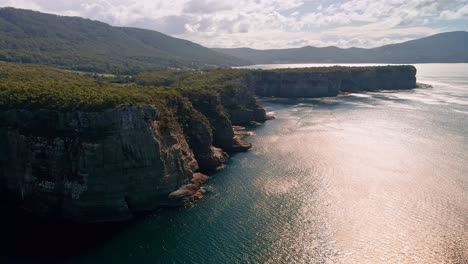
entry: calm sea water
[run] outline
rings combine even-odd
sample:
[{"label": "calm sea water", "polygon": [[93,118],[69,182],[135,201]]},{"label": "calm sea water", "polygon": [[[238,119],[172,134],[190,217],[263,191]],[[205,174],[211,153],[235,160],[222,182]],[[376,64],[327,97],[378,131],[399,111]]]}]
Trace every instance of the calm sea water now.
[{"label": "calm sea water", "polygon": [[[430,84],[434,87],[407,91],[348,94],[333,98],[293,100],[264,100],[260,103],[278,118],[254,130],[255,135],[248,139],[255,145],[251,151],[234,155],[225,170],[213,176],[206,188],[209,192],[205,199],[190,209],[171,209],[148,216],[110,234],[98,229],[80,240],[81,245],[92,243],[99,234],[99,242],[72,252],[65,259],[72,263],[468,263],[468,64],[418,64],[418,82]],[[42,256],[56,253],[76,245],[74,234],[56,244],[34,253]],[[263,68],[279,67],[268,65]]]}]

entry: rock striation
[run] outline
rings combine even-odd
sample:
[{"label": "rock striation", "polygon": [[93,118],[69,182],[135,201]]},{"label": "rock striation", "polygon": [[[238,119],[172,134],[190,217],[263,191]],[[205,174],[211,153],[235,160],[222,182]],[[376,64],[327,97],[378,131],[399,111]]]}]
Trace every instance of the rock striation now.
[{"label": "rock striation", "polygon": [[191,180],[193,172],[198,169],[198,164],[180,129],[167,129],[162,126],[157,108],[149,107],[120,107],[97,113],[76,112],[72,113],[63,113],[45,110],[36,111],[20,110],[12,110],[0,112],[0,135],[1,139],[0,150],[1,177],[4,188],[9,197],[31,213],[49,218],[60,218],[83,222],[115,221],[128,219],[138,212],[152,210],[165,204],[169,193]]}]

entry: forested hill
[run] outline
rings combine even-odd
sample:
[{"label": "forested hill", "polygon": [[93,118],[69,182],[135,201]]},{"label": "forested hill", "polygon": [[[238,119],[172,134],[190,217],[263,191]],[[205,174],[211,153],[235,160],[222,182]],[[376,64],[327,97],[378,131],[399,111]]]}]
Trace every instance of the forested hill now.
[{"label": "forested hill", "polygon": [[285,49],[257,50],[248,48],[220,49],[214,49],[220,52],[243,59],[249,60],[254,64],[289,63],[404,63],[445,63],[468,62],[468,32],[464,31],[442,33],[420,39],[370,49],[358,48],[352,48],[344,49],[336,47],[308,47]]},{"label": "forested hill", "polygon": [[114,27],[104,23],[76,17],[67,17],[48,14],[27,10],[11,8],[0,8],[0,61],[47,64],[73,70],[126,74],[133,73],[143,70],[154,70],[173,67],[178,68],[188,67],[193,68],[198,68],[214,66],[230,66],[246,64],[244,61],[212,50],[192,42],[171,37],[155,31],[134,28]]}]

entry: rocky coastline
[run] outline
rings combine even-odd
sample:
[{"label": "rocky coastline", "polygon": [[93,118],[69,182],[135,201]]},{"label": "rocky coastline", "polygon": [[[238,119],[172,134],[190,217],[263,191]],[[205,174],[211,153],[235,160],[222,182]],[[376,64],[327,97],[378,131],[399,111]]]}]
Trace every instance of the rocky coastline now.
[{"label": "rocky coastline", "polygon": [[272,118],[256,101],[256,97],[312,97],[335,96],[343,92],[416,88],[416,69],[411,66],[387,66],[348,70],[344,68],[322,72],[302,69],[298,70],[251,71],[242,78],[227,93],[223,90],[217,93],[183,92],[183,98],[170,101],[170,123],[166,120],[168,115],[156,106],[121,106],[99,111],[78,111],[66,112],[54,110],[5,109],[0,111],[0,187],[2,199],[36,216],[82,223],[109,222],[127,220],[142,212],[151,211],[164,206],[189,205],[203,197],[204,191],[202,185],[209,178],[203,174],[222,169],[232,152],[246,151],[253,146],[243,139],[248,134],[242,127],[260,124]]}]

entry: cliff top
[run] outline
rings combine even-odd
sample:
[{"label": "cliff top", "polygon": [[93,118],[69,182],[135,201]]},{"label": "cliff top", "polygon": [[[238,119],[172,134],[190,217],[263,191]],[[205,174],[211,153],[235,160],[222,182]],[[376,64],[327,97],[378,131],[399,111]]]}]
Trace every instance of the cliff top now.
[{"label": "cliff top", "polygon": [[415,71],[414,66],[345,67],[340,66],[330,67],[264,70],[230,69],[198,70],[175,70],[141,73],[133,77],[128,76],[124,77],[126,83],[117,85],[110,82],[115,80],[115,76],[98,75],[64,70],[43,66],[0,62],[0,108],[20,108],[35,109],[44,108],[54,110],[69,111],[77,109],[87,111],[98,111],[122,105],[142,105],[149,104],[163,106],[182,94],[215,94],[222,90],[227,94],[240,85],[242,78],[251,73],[266,72],[325,73],[375,70],[383,72],[398,69]]},{"label": "cliff top", "polygon": [[342,72],[358,72],[372,70],[378,70],[383,71],[391,69],[397,69],[404,70],[411,69],[415,70],[415,67],[411,65],[398,65],[376,66],[340,66],[328,66],[308,68],[307,67],[301,68],[285,68],[266,70],[266,72],[310,72],[319,73]]},{"label": "cliff top", "polygon": [[105,82],[96,80],[83,74],[43,66],[31,65],[25,65],[10,63],[0,63],[0,108],[26,108],[31,109],[44,108],[56,110],[72,110],[76,109],[89,110],[100,110],[122,105],[161,104],[166,98],[174,93],[166,89],[155,89],[133,85],[123,86],[118,86]]}]

